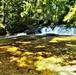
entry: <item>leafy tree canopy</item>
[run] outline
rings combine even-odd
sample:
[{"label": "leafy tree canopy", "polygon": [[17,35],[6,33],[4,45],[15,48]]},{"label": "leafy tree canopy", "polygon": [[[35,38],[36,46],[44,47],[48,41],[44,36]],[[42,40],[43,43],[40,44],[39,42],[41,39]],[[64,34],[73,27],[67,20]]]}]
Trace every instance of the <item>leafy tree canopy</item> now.
[{"label": "leafy tree canopy", "polygon": [[[76,11],[76,1],[74,0],[4,0],[6,1],[2,0],[2,2],[1,2],[4,7],[2,11],[4,11],[4,18],[3,16],[4,20],[3,19],[5,26],[5,27],[8,32],[9,32],[10,34],[12,29],[12,33],[17,32],[23,31],[24,30],[29,27],[46,25],[48,26],[49,25],[57,25],[57,24],[59,25],[64,24],[69,25],[76,26],[76,13],[75,15]],[[16,31],[14,30],[16,27]]]}]

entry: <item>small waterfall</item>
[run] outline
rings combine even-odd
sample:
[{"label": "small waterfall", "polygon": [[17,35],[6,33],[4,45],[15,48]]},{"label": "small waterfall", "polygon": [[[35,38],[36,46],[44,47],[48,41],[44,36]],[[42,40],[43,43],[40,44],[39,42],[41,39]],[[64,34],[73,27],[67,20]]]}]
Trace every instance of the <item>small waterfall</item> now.
[{"label": "small waterfall", "polygon": [[19,33],[15,36],[21,36],[28,35],[26,33],[22,32],[23,33]]},{"label": "small waterfall", "polygon": [[[41,35],[39,36],[45,36],[49,34],[60,35],[76,35],[76,28],[72,27],[61,26],[57,26],[53,27],[47,26],[49,27],[39,27],[34,31],[34,35],[39,35],[37,36]],[[8,36],[1,38],[0,39],[0,40],[4,39],[17,37],[20,36],[25,36],[30,35],[26,32],[28,31],[23,31],[25,32],[17,33],[16,35]],[[29,32],[31,32],[30,30]],[[33,34],[33,33],[32,32],[32,34]]]},{"label": "small waterfall", "polygon": [[[76,35],[76,28],[72,27],[60,26],[56,26],[52,28],[53,27],[47,26],[49,27],[45,27],[41,28],[41,33],[39,33],[40,35],[47,34],[45,35],[49,34],[62,35]],[[37,34],[38,34],[38,33],[37,32]]]},{"label": "small waterfall", "polygon": [[74,35],[76,35],[76,29],[74,29]]},{"label": "small waterfall", "polygon": [[61,28],[58,26],[56,26],[53,31],[54,34],[58,34],[58,30]]},{"label": "small waterfall", "polygon": [[74,29],[76,29],[72,27],[68,27],[62,26],[64,27],[60,27],[57,33],[57,34],[62,35],[73,35],[74,33]]}]

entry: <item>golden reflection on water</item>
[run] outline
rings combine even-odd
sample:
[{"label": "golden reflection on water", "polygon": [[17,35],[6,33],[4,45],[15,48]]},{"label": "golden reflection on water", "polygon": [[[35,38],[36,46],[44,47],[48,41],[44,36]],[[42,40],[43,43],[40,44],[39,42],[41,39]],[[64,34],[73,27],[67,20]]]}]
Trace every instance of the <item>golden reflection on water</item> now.
[{"label": "golden reflection on water", "polygon": [[[8,39],[0,41],[0,54],[5,53],[6,53],[10,56],[8,56],[9,60],[9,63],[13,63],[14,61],[16,63],[18,67],[28,67],[33,68],[37,70],[43,70],[43,71],[48,69],[49,72],[50,72],[49,70],[54,71],[54,69],[62,65],[71,64],[71,63],[75,65],[76,65],[75,61],[76,62],[74,59],[76,59],[76,56],[73,57],[72,55],[76,54],[76,39],[73,40],[72,38],[74,37],[66,37],[66,39],[63,35],[63,37],[55,36],[51,37],[53,36],[45,37],[36,37],[32,36],[30,37],[19,37],[18,39],[18,37],[14,39],[15,38],[9,39]],[[72,51],[73,48],[73,53]],[[66,58],[63,57],[65,56]],[[67,59],[68,61],[65,60]],[[73,47],[74,45],[74,49]],[[73,59],[73,63],[72,61]],[[69,64],[68,62],[69,60]]]}]

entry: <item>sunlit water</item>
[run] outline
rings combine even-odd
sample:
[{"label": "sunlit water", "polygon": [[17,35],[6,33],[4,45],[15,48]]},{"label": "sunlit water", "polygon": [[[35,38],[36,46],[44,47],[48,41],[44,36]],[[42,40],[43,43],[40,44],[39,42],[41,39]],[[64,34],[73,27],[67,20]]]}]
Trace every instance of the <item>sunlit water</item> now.
[{"label": "sunlit water", "polygon": [[[31,35],[36,36],[47,36],[49,33],[51,37],[52,35],[51,34],[63,36],[64,34],[64,36],[67,35],[76,35],[76,28],[72,27],[60,26],[56,26],[52,27],[48,26],[49,27],[41,27],[43,28],[40,27],[35,30],[34,33],[31,34]],[[25,30],[24,32],[18,33],[15,35],[4,37],[0,38],[0,40],[3,39],[12,38],[22,36],[29,36],[30,34],[28,34]],[[39,28],[40,28],[40,29],[39,30]],[[40,32],[39,33],[39,31],[40,31]]]},{"label": "sunlit water", "polygon": [[[60,26],[55,26],[52,30],[52,27],[44,27],[41,29],[41,33],[39,33],[43,35],[44,34],[49,34],[62,35],[76,35],[76,28],[72,27]],[[38,34],[37,32],[36,34]]]},{"label": "sunlit water", "polygon": [[[49,34],[62,35],[76,35],[76,28],[72,27],[60,26],[51,27],[49,26],[50,27],[45,27],[41,28],[40,32],[41,30],[41,32],[40,34],[37,28],[34,33],[36,33],[33,35],[45,35],[45,36]],[[19,33],[15,36],[19,36],[30,35],[25,32],[20,32],[22,33]],[[32,32],[32,34],[33,34],[33,33]]]},{"label": "sunlit water", "polygon": [[[15,36],[15,37],[6,39],[1,41],[0,39],[0,52],[1,58],[3,55],[3,57],[1,60],[3,62],[3,66],[0,70],[3,69],[4,73],[4,75],[6,75],[5,72],[6,69],[8,69],[11,74],[13,72],[14,75],[18,73],[14,72],[14,69],[19,72],[21,72],[19,75],[26,75],[24,74],[30,75],[66,75],[64,74],[70,75],[68,74],[72,75],[76,75],[76,73],[74,73],[76,69],[76,67],[74,71],[73,67],[69,66],[70,67],[66,66],[60,66],[62,65],[71,64],[68,62],[72,61],[71,62],[76,59],[76,40],[73,39],[76,38],[76,37],[72,37],[68,36],[69,37],[59,36],[52,36],[42,37],[38,37],[31,35],[27,35],[29,36],[23,35],[25,36],[18,34],[20,35]],[[13,67],[15,68],[8,68],[11,66],[10,63],[14,64],[11,62],[16,62],[14,66]],[[4,55],[2,54],[7,53],[8,53],[8,58],[4,61],[3,59],[7,58],[5,54],[5,58]],[[19,71],[16,69],[15,65],[22,68],[19,70]],[[9,60],[10,59],[9,67],[7,62],[7,60]],[[40,72],[35,73],[35,70],[35,69],[39,71]],[[76,63],[71,63],[74,65],[76,65]],[[49,28],[48,32],[50,30]],[[3,73],[2,71],[1,75]],[[22,71],[20,70],[22,69]],[[24,73],[23,71],[24,69]],[[32,71],[33,69],[34,71]],[[5,63],[7,64],[4,64]],[[28,69],[30,70],[27,70]],[[8,71],[7,72],[8,74]],[[41,71],[41,74],[40,73]],[[70,73],[71,72],[73,73]]]}]

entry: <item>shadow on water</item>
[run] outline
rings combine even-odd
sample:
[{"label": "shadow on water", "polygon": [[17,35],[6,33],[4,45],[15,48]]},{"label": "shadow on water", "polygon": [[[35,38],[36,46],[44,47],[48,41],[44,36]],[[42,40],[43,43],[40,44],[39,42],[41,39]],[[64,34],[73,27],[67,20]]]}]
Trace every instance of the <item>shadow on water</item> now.
[{"label": "shadow on water", "polygon": [[[37,65],[36,67],[35,64],[38,60],[40,60],[44,59],[45,62],[45,59],[43,58],[47,58],[46,59],[54,56],[55,58],[59,57],[65,60],[65,61],[58,64],[65,65],[69,64],[73,65],[75,64],[76,66],[76,63],[69,63],[68,61],[76,60],[76,55],[75,57],[76,53],[76,35],[75,37],[73,36],[55,36],[39,37],[33,36],[29,35],[31,36],[22,36],[14,38],[7,39],[1,40],[0,41],[0,57],[1,55],[0,59],[1,57],[0,61],[4,62],[5,58],[7,60],[7,62],[11,63],[15,63],[15,66],[17,63],[17,67],[30,67],[30,69],[36,69]],[[2,55],[6,57],[4,58],[3,56],[2,58]],[[39,75],[41,75],[40,73]],[[59,62],[59,59],[58,60]]]},{"label": "shadow on water", "polygon": [[[4,48],[3,49],[5,48],[6,50],[9,48],[15,47],[19,49],[16,51],[21,51],[22,50],[24,52],[34,52],[32,53],[42,52],[43,54],[46,53],[50,53],[51,55],[56,54],[63,54],[67,52],[69,50],[67,49],[72,49],[72,47],[75,48],[76,46],[75,40],[76,41],[75,39],[74,41],[70,39],[71,40],[68,40],[68,36],[65,37],[65,36],[53,36],[43,37],[29,36],[25,37],[27,36],[19,36],[21,37],[10,38],[2,40],[0,40],[0,47],[2,47],[3,45]],[[56,38],[61,38],[59,39],[54,39]],[[63,38],[64,37],[66,38],[66,40]],[[8,47],[7,49],[5,47]],[[64,40],[61,40],[62,39]]]},{"label": "shadow on water", "polygon": [[[17,52],[19,50],[20,52],[23,48],[23,52],[28,51],[26,52],[31,52],[35,53],[40,52],[46,53],[47,52],[53,55],[54,54],[66,53],[69,48],[70,50],[70,47],[73,47],[74,49],[73,45],[69,47],[69,43],[74,44],[75,44],[75,42],[76,40],[72,41],[71,38],[69,41],[67,37],[69,36],[66,36],[67,40],[63,41],[65,40],[59,40],[62,38],[65,39],[63,38],[64,36],[53,36],[43,37],[29,36],[25,37],[27,36],[19,36],[21,37],[12,38],[8,39],[0,40],[0,44],[1,48],[3,46],[13,47],[17,47],[18,48]],[[54,38],[59,38],[60,37],[60,39],[56,40],[53,40]],[[52,43],[52,39],[53,41]]]}]

